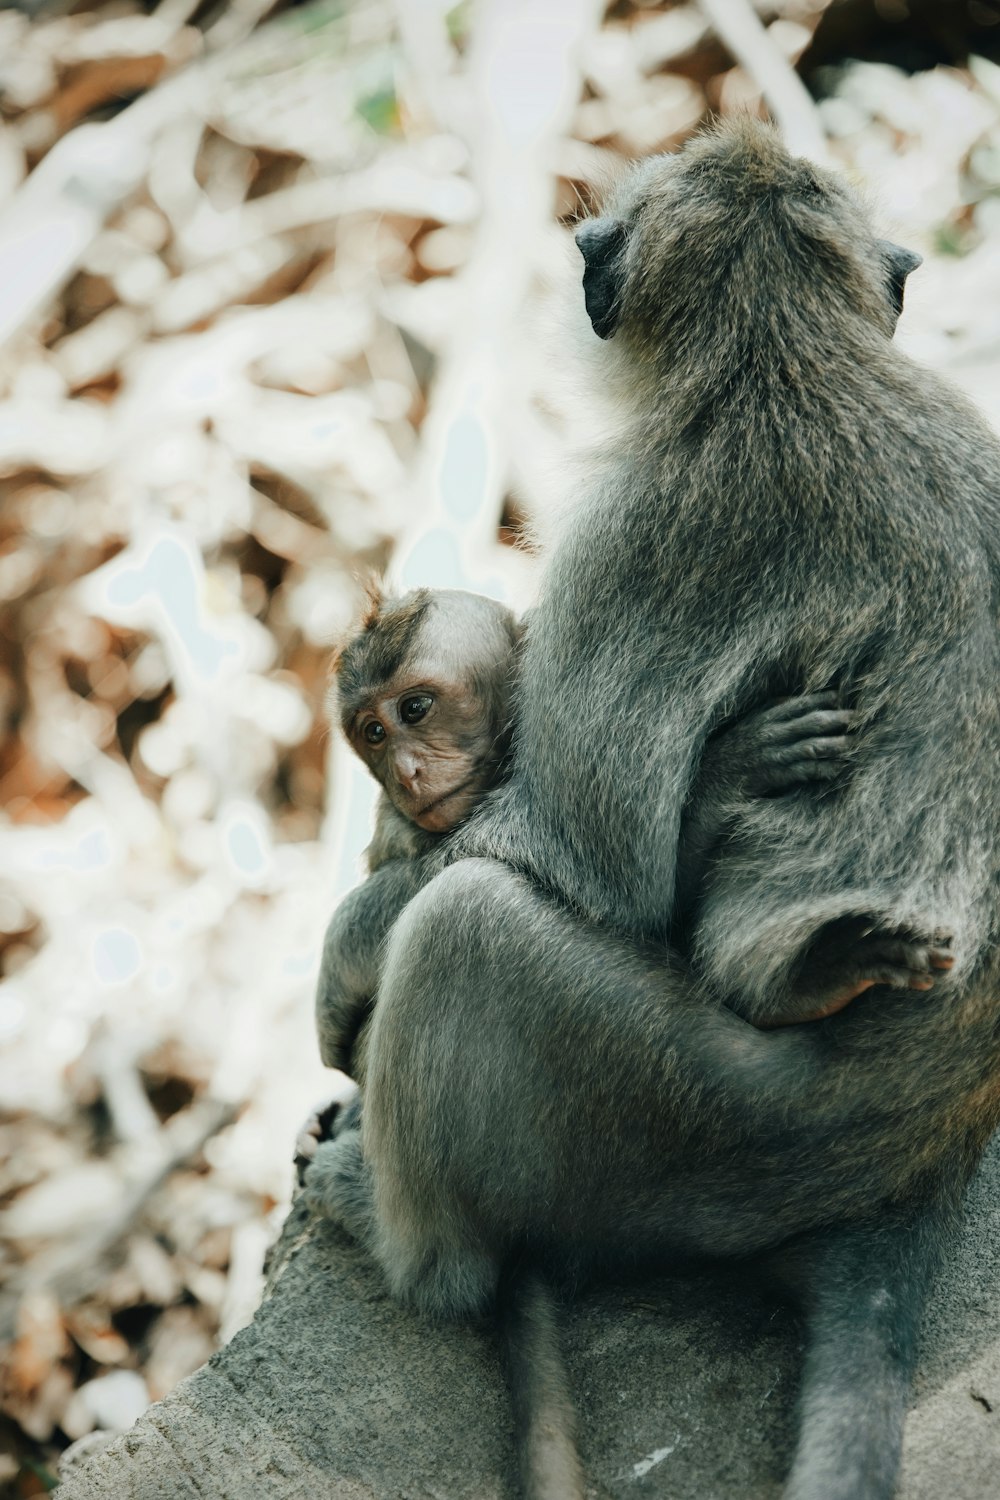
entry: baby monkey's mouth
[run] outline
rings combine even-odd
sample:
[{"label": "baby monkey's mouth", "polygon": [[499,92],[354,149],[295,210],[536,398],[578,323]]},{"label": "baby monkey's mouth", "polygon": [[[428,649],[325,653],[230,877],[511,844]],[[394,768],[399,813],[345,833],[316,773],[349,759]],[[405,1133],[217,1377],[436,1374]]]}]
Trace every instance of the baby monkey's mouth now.
[{"label": "baby monkey's mouth", "polygon": [[[429,831],[447,831],[458,819],[441,818],[447,804],[464,792],[477,786],[477,778],[474,774],[414,812],[413,818],[421,827],[427,827]],[[424,823],[429,817],[430,823]]]}]

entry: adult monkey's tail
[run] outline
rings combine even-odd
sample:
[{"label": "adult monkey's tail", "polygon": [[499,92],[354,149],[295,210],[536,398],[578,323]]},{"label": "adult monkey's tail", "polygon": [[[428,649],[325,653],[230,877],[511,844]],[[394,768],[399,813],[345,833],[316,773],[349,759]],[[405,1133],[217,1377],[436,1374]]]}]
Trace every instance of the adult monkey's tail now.
[{"label": "adult monkey's tail", "polygon": [[504,1274],[499,1288],[497,1310],[512,1398],[522,1489],[525,1500],[584,1500],[585,1490],[582,1470],[575,1443],[575,1416],[562,1355],[554,1295],[547,1281],[535,1268],[511,1265]]}]

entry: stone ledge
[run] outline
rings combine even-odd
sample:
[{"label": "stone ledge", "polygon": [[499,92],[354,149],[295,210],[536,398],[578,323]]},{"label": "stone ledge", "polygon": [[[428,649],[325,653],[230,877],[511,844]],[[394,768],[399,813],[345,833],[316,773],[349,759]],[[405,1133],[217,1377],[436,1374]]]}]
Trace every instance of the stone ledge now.
[{"label": "stone ledge", "polygon": [[[412,1500],[512,1500],[516,1492],[509,1412],[492,1333],[486,1328],[432,1327],[391,1303],[377,1274],[348,1239],[295,1206],[277,1247],[270,1292],[250,1326],[104,1451],[71,1465],[58,1492],[62,1500]],[[580,1418],[580,1445],[593,1496],[703,1500],[775,1500],[789,1460],[800,1341],[793,1317],[732,1284],[707,1275],[590,1292],[565,1316],[565,1341]],[[928,1320],[914,1406],[908,1419],[900,1500],[989,1500],[1000,1485],[1000,1138],[996,1139],[970,1192],[965,1229],[939,1281]]]}]

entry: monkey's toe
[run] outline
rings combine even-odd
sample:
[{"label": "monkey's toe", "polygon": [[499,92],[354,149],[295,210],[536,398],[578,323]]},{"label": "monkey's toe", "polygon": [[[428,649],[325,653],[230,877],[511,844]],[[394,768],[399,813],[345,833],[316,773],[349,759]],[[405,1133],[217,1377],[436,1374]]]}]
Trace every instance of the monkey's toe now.
[{"label": "monkey's toe", "polygon": [[317,1144],[312,1161],[307,1164],[302,1180],[304,1198],[310,1208],[324,1216],[336,1217],[337,1187],[339,1175],[337,1164],[335,1143],[327,1141]]},{"label": "monkey's toe", "polygon": [[365,1240],[371,1228],[372,1216],[371,1189],[361,1151],[359,1131],[350,1129],[334,1139],[319,1143],[315,1158],[307,1168],[304,1176],[303,1195],[307,1204],[313,1211],[338,1223],[357,1240]]},{"label": "monkey's toe", "polygon": [[321,1144],[334,1139],[344,1131],[356,1128],[360,1121],[360,1095],[357,1091],[347,1099],[336,1097],[316,1107],[304,1123],[296,1139],[293,1161],[298,1185],[302,1187],[305,1181],[305,1173],[315,1158]]},{"label": "monkey's toe", "polygon": [[868,948],[868,953],[859,956],[860,966],[865,975],[876,984],[899,990],[927,991],[934,988],[937,978],[948,973],[954,965],[954,956],[947,946],[951,940],[950,934],[937,933],[933,943],[924,941],[909,934],[892,937],[876,933],[863,940],[862,946]]},{"label": "monkey's toe", "polygon": [[303,1185],[306,1170],[315,1157],[320,1142],[323,1138],[322,1112],[318,1108],[307,1119],[296,1137],[293,1163],[299,1188]]},{"label": "monkey's toe", "polygon": [[319,1143],[318,1138],[309,1128],[313,1117],[302,1129],[296,1139],[293,1164],[299,1188],[303,1185],[305,1171],[314,1158]]},{"label": "monkey's toe", "polygon": [[928,951],[929,960],[931,967],[943,971],[947,971],[953,968],[955,963],[955,956],[951,949],[953,934],[949,931],[942,929],[934,933],[932,943]]}]

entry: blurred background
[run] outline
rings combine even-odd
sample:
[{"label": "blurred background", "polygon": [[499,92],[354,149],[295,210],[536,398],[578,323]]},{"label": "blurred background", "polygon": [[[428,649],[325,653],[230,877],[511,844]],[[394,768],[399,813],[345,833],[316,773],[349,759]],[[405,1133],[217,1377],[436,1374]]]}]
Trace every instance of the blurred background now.
[{"label": "blurred background", "polygon": [[545,311],[579,272],[568,230],[625,161],[675,147],[714,111],[776,112],[795,147],[824,153],[868,193],[883,231],[927,257],[909,289],[899,339],[915,356],[946,371],[1000,424],[1000,0],[615,0],[416,0],[54,3],[0,5],[0,1231],[0,1493],[25,1497],[53,1488],[61,1450],[87,1434],[127,1427],[252,1315],[268,1242],[291,1196],[293,1137],[308,1109],[337,1082],[316,1059],[310,1011],[322,933],[335,900],[358,878],[373,797],[323,718],[327,662],[369,572],[387,567],[398,582],[476,587],[524,606],[538,570],[526,533],[555,499],[574,425]]}]

